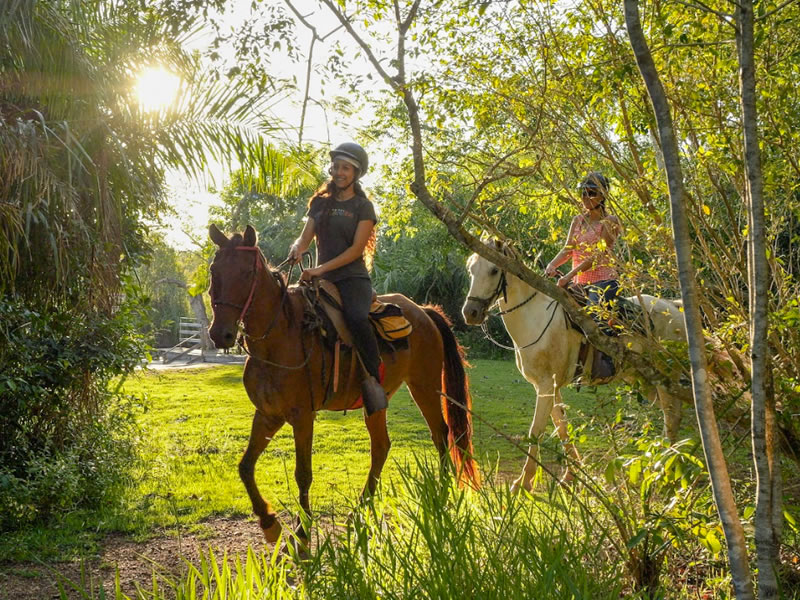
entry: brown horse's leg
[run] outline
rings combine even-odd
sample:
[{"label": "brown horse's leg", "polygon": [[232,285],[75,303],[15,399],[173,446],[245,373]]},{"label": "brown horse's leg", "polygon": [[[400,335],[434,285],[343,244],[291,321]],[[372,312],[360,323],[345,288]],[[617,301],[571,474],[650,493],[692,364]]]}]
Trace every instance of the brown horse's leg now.
[{"label": "brown horse's leg", "polygon": [[370,438],[371,463],[367,481],[361,495],[362,499],[370,496],[374,494],[391,445],[386,424],[386,409],[372,414],[369,418],[364,411],[365,421]]},{"label": "brown horse's leg", "polygon": [[248,446],[239,464],[239,473],[252,503],[254,513],[259,517],[260,525],[267,541],[272,543],[278,539],[281,529],[280,524],[270,506],[262,497],[255,481],[255,466],[259,457],[277,432],[285,422],[282,417],[275,415],[266,415],[256,410],[253,420]]},{"label": "brown horse's leg", "polygon": [[439,392],[440,382],[437,378],[426,386],[415,383],[409,382],[408,387],[415,402],[422,413],[431,433],[432,440],[444,465],[447,454],[447,442],[449,429],[443,417],[441,406],[441,397]]},{"label": "brown horse's leg", "polygon": [[[313,477],[312,470],[312,455],[313,433],[314,413],[308,413],[303,415],[293,424],[296,455],[295,477],[299,492],[299,503],[309,520],[311,515],[309,492]],[[302,544],[307,544],[308,534],[305,530],[302,519],[298,518],[298,523],[294,531]]]}]

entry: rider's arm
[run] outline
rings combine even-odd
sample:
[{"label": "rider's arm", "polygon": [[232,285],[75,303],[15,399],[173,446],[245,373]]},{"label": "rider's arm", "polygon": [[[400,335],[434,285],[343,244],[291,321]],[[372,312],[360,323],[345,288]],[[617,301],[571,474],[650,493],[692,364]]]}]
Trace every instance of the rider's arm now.
[{"label": "rider's arm", "polygon": [[617,217],[613,215],[609,215],[601,221],[602,226],[601,233],[602,238],[605,240],[607,249],[612,248],[622,229],[621,223]]},{"label": "rider's arm", "polygon": [[299,261],[302,255],[306,250],[310,244],[315,234],[315,223],[314,218],[309,216],[302,231],[300,236],[295,240],[289,250],[289,260]]},{"label": "rider's arm", "polygon": [[581,272],[591,270],[599,255],[609,250],[614,244],[620,232],[621,224],[616,216],[609,216],[601,221],[602,226],[601,236],[605,243],[605,248],[601,251],[595,251],[563,277],[568,281]]},{"label": "rider's arm", "polygon": [[566,242],[561,251],[550,261],[545,270],[546,274],[550,276],[554,275],[557,268],[569,260],[571,256],[574,245],[574,238],[576,234],[577,225],[577,221],[579,217],[575,217],[571,223]]},{"label": "rider's arm", "polygon": [[590,270],[593,265],[595,261],[595,257],[593,256],[588,257],[567,273],[562,279],[568,282],[572,280],[578,273]]},{"label": "rider's arm", "polygon": [[343,266],[349,264],[358,259],[362,256],[375,225],[374,220],[362,220],[358,224],[352,245],[339,255],[328,261],[316,267],[314,275],[319,276]]}]

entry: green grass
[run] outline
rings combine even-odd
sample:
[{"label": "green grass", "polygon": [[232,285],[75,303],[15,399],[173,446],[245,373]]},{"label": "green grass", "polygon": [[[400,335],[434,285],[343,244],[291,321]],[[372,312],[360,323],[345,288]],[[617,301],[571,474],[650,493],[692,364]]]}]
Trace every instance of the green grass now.
[{"label": "green grass", "polygon": [[[662,423],[660,411],[620,387],[563,391],[572,433],[584,460],[590,484],[576,486],[574,497],[544,477],[533,495],[510,496],[506,482],[519,474],[524,458],[521,450],[534,412],[535,392],[509,361],[475,360],[470,373],[474,413],[475,447],[487,484],[477,493],[438,482],[437,458],[425,422],[404,387],[393,397],[388,416],[392,448],[377,499],[365,508],[355,505],[369,467],[369,442],[361,411],[320,413],[315,425],[314,478],[311,494],[317,544],[307,559],[299,562],[255,549],[245,559],[211,555],[204,561],[187,567],[183,580],[159,581],[160,588],[141,593],[140,598],[201,597],[199,590],[228,590],[228,597],[395,598],[419,597],[596,598],[636,597],[622,559],[635,533],[637,549],[644,538],[660,548],[665,519],[688,523],[671,501],[684,486],[667,467],[672,450],[657,440]],[[120,506],[61,515],[49,525],[0,537],[0,560],[47,560],[92,556],[105,532],[120,530],[138,539],[190,530],[203,531],[203,521],[215,515],[251,517],[251,507],[236,467],[248,440],[253,410],[241,382],[242,366],[217,367],[141,373],[124,382],[124,393],[141,398],[139,460],[133,468],[132,484]],[[721,552],[709,549],[686,525],[669,548],[665,578],[672,581],[664,598],[689,598],[706,589],[719,598],[727,598],[729,585]],[[256,466],[262,494],[278,509],[297,515],[292,427],[284,426]],[[706,510],[709,528],[721,536],[705,483],[707,474],[696,466],[700,495],[682,499],[696,517]],[[557,472],[560,448],[550,426],[541,444],[543,460]],[[618,511],[630,530],[622,536],[610,517]],[[655,495],[641,507],[645,473],[654,484],[646,485]],[[687,407],[684,417],[685,435],[694,436],[693,419]],[[660,513],[670,503],[673,513]],[[589,489],[605,489],[599,497]]]},{"label": "green grass", "polygon": [[[146,398],[150,409],[141,417],[145,442],[139,488],[135,496],[133,529],[140,531],[195,523],[212,515],[250,515],[251,506],[238,476],[237,465],[248,439],[253,409],[241,382],[242,366],[223,366],[204,369],[143,373],[125,382],[125,392]],[[518,473],[524,457],[502,434],[523,443],[533,414],[535,389],[522,379],[511,361],[476,361],[470,373],[474,407],[475,448],[483,464],[498,464],[500,473]],[[313,458],[312,508],[316,512],[336,512],[336,507],[349,506],[361,492],[369,467],[369,441],[361,410],[344,413],[321,411],[316,419]],[[398,466],[413,462],[414,457],[435,458],[435,453],[427,426],[404,386],[392,399],[388,415],[389,432],[393,445],[383,476],[385,485],[397,478]],[[256,476],[263,495],[277,507],[295,512],[294,451],[291,426],[284,426],[259,460]],[[599,408],[610,419],[616,410],[607,396],[601,401],[591,393],[566,390],[564,395],[575,426],[591,425]]]},{"label": "green grass", "polygon": [[[466,493],[436,482],[436,456],[425,422],[404,387],[393,397],[388,416],[392,448],[374,510],[357,510],[348,528],[327,529],[332,522],[343,526],[359,495],[369,467],[369,442],[361,411],[320,413],[315,425],[314,478],[311,494],[320,543],[308,562],[291,564],[257,551],[236,569],[235,562],[218,556],[189,568],[185,580],[168,582],[168,596],[195,598],[191,590],[209,587],[279,591],[285,597],[419,597],[418,589],[432,590],[430,597],[443,597],[488,572],[509,597],[617,597],[631,594],[618,553],[606,553],[614,537],[607,510],[582,486],[577,487],[580,507],[545,479],[533,496],[510,497],[505,482],[519,474],[524,457],[518,446],[524,445],[535,405],[535,392],[509,361],[474,360],[470,375],[474,409],[475,449],[488,484],[479,493]],[[93,554],[104,532],[121,531],[139,539],[176,531],[203,530],[203,520],[216,515],[252,517],[250,504],[237,472],[238,460],[247,443],[253,410],[241,382],[242,366],[216,366],[211,368],[143,372],[123,383],[125,393],[142,398],[140,460],[134,467],[133,484],[122,504],[93,513],[77,512],[64,515],[46,527],[13,533],[0,539],[0,560],[68,558]],[[662,427],[659,409],[640,403],[637,394],[609,388],[562,391],[574,437],[597,486],[609,461],[619,453],[636,457],[635,439],[647,444]],[[292,427],[284,426],[257,464],[257,478],[263,495],[278,509],[297,515]],[[544,462],[558,470],[559,446],[550,428],[541,443]],[[689,535],[676,552],[702,561],[706,551]],[[462,553],[474,553],[474,561],[455,566],[447,563]],[[693,434],[693,420],[687,407],[684,419],[687,437]],[[631,506],[632,527],[649,526],[635,519],[636,506]],[[719,555],[709,562],[711,572],[723,564]],[[434,574],[451,569],[453,577],[445,581]],[[628,478],[621,461],[614,477]],[[533,559],[514,563],[513,552]],[[670,597],[691,596],[692,587],[683,582],[687,592]],[[473,596],[483,598],[479,580]],[[722,591],[728,586],[724,578],[715,585]],[[613,449],[612,438],[627,447]],[[558,591],[545,596],[548,584]],[[385,578],[393,568],[399,575]]]},{"label": "green grass", "polygon": [[[60,516],[49,525],[9,534],[0,538],[0,560],[53,560],[90,555],[97,551],[97,542],[105,532],[122,531],[141,539],[168,530],[193,528],[212,515],[251,516],[251,505],[238,476],[237,465],[248,439],[253,410],[241,381],[241,365],[140,373],[124,382],[124,392],[142,398],[140,461],[134,468],[133,484],[121,507],[110,507],[94,512],[79,511]],[[512,361],[475,360],[469,373],[473,398],[475,446],[481,465],[498,471],[502,480],[517,476],[525,458],[504,435],[523,445],[533,414],[535,398],[534,388],[523,380]],[[312,507],[315,512],[333,515],[346,511],[354,503],[366,479],[369,465],[369,442],[361,410],[344,413],[321,411],[315,424],[313,464]],[[640,405],[632,398],[619,402],[610,388],[599,388],[596,394],[585,389],[580,393],[568,388],[563,393],[572,427],[586,430],[579,447],[583,455],[606,450],[592,431],[612,421],[619,409],[627,418],[621,421],[639,429],[649,420],[661,427],[658,409]],[[384,486],[396,480],[399,466],[413,463],[415,458],[435,458],[435,452],[424,420],[404,387],[392,398],[388,419],[392,448],[384,473]],[[277,508],[297,514],[293,439],[290,425],[283,427],[258,462],[256,475],[262,494]],[[543,440],[543,459],[552,462],[557,456],[546,448],[558,446],[553,440]]]}]

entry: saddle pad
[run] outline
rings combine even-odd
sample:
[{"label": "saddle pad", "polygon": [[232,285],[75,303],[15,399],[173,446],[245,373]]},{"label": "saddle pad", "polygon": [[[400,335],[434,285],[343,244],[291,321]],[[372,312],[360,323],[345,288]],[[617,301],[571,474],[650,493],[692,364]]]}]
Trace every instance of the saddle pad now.
[{"label": "saddle pad", "polygon": [[342,310],[341,296],[335,284],[329,281],[322,279],[318,279],[314,285],[318,286],[320,304],[333,325],[339,338],[345,344],[352,347],[353,343],[352,336],[345,322]]}]

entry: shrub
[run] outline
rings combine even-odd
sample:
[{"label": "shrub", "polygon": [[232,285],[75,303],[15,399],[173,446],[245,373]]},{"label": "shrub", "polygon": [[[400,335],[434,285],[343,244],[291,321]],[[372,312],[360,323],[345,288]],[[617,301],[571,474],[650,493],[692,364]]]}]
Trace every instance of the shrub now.
[{"label": "shrub", "polygon": [[133,370],[146,351],[132,331],[137,313],[127,304],[111,315],[62,306],[33,311],[18,300],[2,299],[0,305],[0,466],[0,531],[20,527],[78,507],[94,507],[116,495],[134,456],[135,425],[132,401],[109,390],[110,380]]}]

